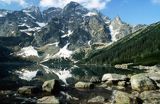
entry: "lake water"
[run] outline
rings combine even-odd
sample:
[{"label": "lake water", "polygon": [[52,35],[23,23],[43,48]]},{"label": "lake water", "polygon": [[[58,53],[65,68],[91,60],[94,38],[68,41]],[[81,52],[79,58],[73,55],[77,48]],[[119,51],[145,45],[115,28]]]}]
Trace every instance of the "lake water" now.
[{"label": "lake water", "polygon": [[48,66],[42,64],[38,65],[27,65],[29,66],[19,64],[15,65],[13,65],[1,64],[0,67],[0,91],[3,90],[9,90],[16,91],[19,87],[24,86],[42,85],[43,83],[37,81],[37,78],[43,81],[54,79],[55,79],[59,80],[60,78],[62,84],[65,85],[72,86],[61,92],[72,94],[70,95],[75,96],[80,99],[78,103],[80,103],[80,102],[85,104],[85,100],[86,101],[90,98],[95,96],[99,94],[102,95],[107,96],[104,98],[110,98],[112,94],[112,90],[110,90],[98,88],[91,90],[79,91],[75,89],[73,87],[76,82],[81,81],[89,82],[92,77],[95,76],[100,78],[100,80],[104,73],[114,73],[126,75],[140,73],[141,71],[137,69],[117,69],[112,67],[96,66],[86,66],[78,65],[80,66],[74,65],[57,65],[51,64]]},{"label": "lake water", "polygon": [[30,65],[28,66],[19,64],[17,65],[7,65],[1,64],[0,67],[0,81],[7,80],[15,82],[17,80],[22,80],[31,81],[34,77],[39,76],[45,80],[55,79],[59,79],[63,81],[64,83],[69,84],[69,82],[67,82],[67,79],[72,78],[73,80],[80,81],[90,81],[91,77],[93,76],[97,76],[101,78],[105,73],[114,73],[126,75],[131,74],[139,73],[142,71],[135,69],[127,69],[129,70],[123,69],[117,69],[112,67],[96,66],[82,66],[72,65],[74,66],[68,65],[52,65],[46,66],[42,64],[38,65]]}]

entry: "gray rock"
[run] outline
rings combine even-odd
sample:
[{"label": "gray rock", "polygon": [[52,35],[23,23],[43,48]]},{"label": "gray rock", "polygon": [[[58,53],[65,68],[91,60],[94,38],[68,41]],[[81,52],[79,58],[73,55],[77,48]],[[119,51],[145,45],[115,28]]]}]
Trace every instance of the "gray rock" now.
[{"label": "gray rock", "polygon": [[35,86],[22,86],[24,87],[20,87],[18,90],[18,93],[21,94],[29,94],[29,95],[33,94],[40,93],[41,90],[37,87]]},{"label": "gray rock", "polygon": [[137,104],[137,101],[135,97],[130,94],[120,91],[116,91],[115,95],[115,99],[113,100],[115,100],[115,104]]},{"label": "gray rock", "polygon": [[112,86],[113,84],[114,83],[110,80],[109,80],[104,83],[108,86]]},{"label": "gray rock", "polygon": [[118,84],[118,86],[125,86],[126,85],[126,81],[119,81]]},{"label": "gray rock", "polygon": [[107,73],[109,74],[104,74],[102,78],[103,83],[105,81],[111,80],[112,81],[122,81],[127,79],[127,76],[125,75],[115,74]]},{"label": "gray rock", "polygon": [[37,100],[37,104],[60,104],[59,98],[58,100],[55,96],[46,96]]},{"label": "gray rock", "polygon": [[90,89],[94,88],[94,84],[86,82],[78,82],[75,84],[75,88],[82,89],[87,89],[85,88]]},{"label": "gray rock", "polygon": [[156,90],[154,91],[145,91],[140,94],[140,98],[144,101],[143,104],[159,104],[160,102],[160,90]]},{"label": "gray rock", "polygon": [[139,75],[135,75],[131,77],[131,86],[133,90],[141,91],[152,90],[156,89],[156,84],[149,78],[142,74],[137,74]]},{"label": "gray rock", "polygon": [[51,80],[45,81],[43,85],[42,86],[43,91],[49,92],[50,93],[54,93],[59,92],[59,86],[60,88],[59,83],[57,80],[53,79]]},{"label": "gray rock", "polygon": [[89,100],[88,99],[88,103],[93,103],[104,104],[105,100],[106,99],[102,96],[97,96],[93,98]]},{"label": "gray rock", "polygon": [[156,83],[159,88],[160,88],[160,73],[147,73],[149,74],[145,74]]},{"label": "gray rock", "polygon": [[118,90],[123,90],[124,92],[125,88],[126,87],[120,86],[114,86],[112,87]]}]

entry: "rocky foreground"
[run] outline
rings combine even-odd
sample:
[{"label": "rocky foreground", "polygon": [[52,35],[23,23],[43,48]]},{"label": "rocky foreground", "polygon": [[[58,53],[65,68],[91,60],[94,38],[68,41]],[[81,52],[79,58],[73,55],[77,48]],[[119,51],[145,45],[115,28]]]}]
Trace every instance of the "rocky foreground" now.
[{"label": "rocky foreground", "polygon": [[[26,86],[27,85],[23,84],[18,88],[13,90],[9,90],[5,89],[0,91],[0,99],[1,103],[31,103],[36,104],[34,103],[42,104],[46,103],[55,104],[115,104],[159,104],[160,102],[160,73],[159,69],[153,70],[149,70],[149,69],[144,73],[143,73],[132,75],[123,75],[117,74],[107,73],[100,77],[98,76],[93,76],[90,80],[89,82],[80,81],[76,81],[71,78],[67,79],[67,84],[60,80],[54,79],[45,81],[41,79],[41,76],[37,77],[35,77],[33,83]],[[9,86],[11,87],[9,88],[13,87],[15,86]]]}]

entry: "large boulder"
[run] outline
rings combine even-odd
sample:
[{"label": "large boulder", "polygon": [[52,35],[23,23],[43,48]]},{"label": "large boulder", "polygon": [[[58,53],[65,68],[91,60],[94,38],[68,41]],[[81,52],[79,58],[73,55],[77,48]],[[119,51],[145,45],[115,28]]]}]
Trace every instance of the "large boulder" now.
[{"label": "large boulder", "polygon": [[55,96],[46,96],[37,100],[37,104],[60,104],[59,98],[58,100]]},{"label": "large boulder", "polygon": [[86,89],[84,88],[90,89],[94,88],[94,84],[87,82],[78,82],[75,84],[75,88],[82,89]]},{"label": "large boulder", "polygon": [[146,76],[147,76],[155,82],[160,89],[160,73],[147,73]]},{"label": "large boulder", "polygon": [[116,91],[114,96],[115,100],[114,98],[115,104],[137,104],[137,100],[136,97],[135,97],[130,94],[120,91]]},{"label": "large boulder", "polygon": [[133,90],[142,91],[152,90],[156,89],[157,86],[155,82],[148,77],[143,74],[138,74],[131,77],[131,86]]},{"label": "large boulder", "polygon": [[156,90],[152,91],[145,91],[140,94],[140,98],[142,99],[144,104],[160,104],[160,90]]},{"label": "large boulder", "polygon": [[41,92],[41,89],[35,86],[22,86],[24,87],[20,87],[18,90],[18,93],[23,94],[31,95],[32,94],[36,94]]},{"label": "large boulder", "polygon": [[59,92],[59,90],[60,86],[58,80],[53,79],[51,80],[45,81],[42,86],[42,90],[50,93],[54,93]]},{"label": "large boulder", "polygon": [[109,80],[114,81],[123,81],[127,79],[127,76],[125,75],[115,74],[107,73],[109,74],[104,74],[102,78],[103,83],[104,82]]}]

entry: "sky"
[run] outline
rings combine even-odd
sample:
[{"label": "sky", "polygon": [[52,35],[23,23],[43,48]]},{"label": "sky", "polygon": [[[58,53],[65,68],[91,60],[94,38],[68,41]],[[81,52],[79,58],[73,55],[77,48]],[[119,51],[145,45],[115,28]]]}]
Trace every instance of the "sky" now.
[{"label": "sky", "polygon": [[42,10],[47,8],[50,7],[58,7],[62,8],[68,3],[72,1],[78,2],[84,6],[89,9],[97,9],[103,13],[105,15],[111,18],[112,19],[116,17],[117,16],[121,17],[121,18],[123,21],[133,25],[140,24],[150,24],[155,22],[160,21],[160,0],[0,0],[0,9],[19,10],[26,7],[33,5],[39,6]]}]

